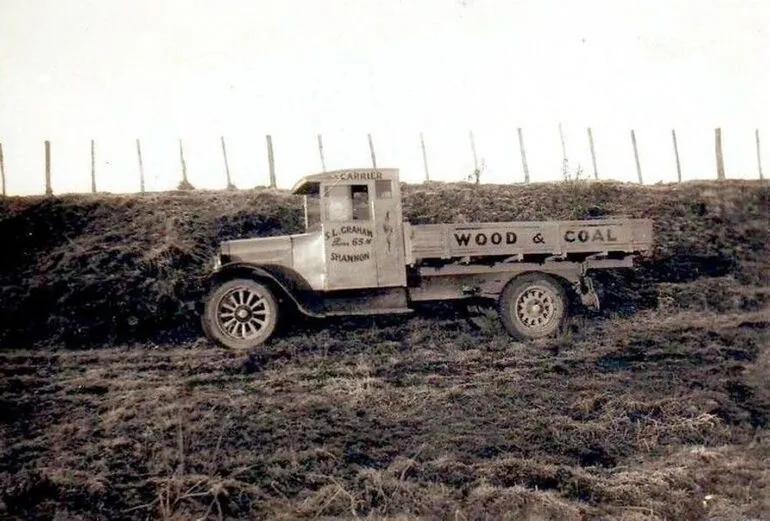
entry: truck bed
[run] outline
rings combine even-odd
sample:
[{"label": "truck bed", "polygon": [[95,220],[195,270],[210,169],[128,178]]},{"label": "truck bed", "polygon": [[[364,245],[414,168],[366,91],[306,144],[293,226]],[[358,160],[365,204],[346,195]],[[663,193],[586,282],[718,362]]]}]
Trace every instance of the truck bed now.
[{"label": "truck bed", "polygon": [[517,256],[521,258],[526,255],[565,256],[572,254],[634,254],[651,250],[653,237],[652,221],[647,219],[598,219],[594,220],[568,221],[472,223],[463,223],[416,225],[405,223],[404,233],[407,264],[411,265],[427,259],[444,259],[485,256]]}]

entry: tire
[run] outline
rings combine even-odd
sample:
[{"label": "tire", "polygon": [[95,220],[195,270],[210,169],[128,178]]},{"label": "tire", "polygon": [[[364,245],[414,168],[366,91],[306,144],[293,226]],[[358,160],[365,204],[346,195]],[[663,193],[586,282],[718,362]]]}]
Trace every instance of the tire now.
[{"label": "tire", "polygon": [[505,287],[500,296],[498,306],[500,319],[509,335],[519,339],[535,339],[547,337],[560,333],[563,329],[568,313],[569,302],[563,286],[555,279],[549,275],[534,273],[530,273],[512,279]]},{"label": "tire", "polygon": [[278,322],[279,314],[279,306],[274,294],[266,284],[250,279],[234,279],[215,287],[207,297],[201,319],[204,332],[209,339],[224,347],[240,351],[251,350],[263,344],[272,336]]}]

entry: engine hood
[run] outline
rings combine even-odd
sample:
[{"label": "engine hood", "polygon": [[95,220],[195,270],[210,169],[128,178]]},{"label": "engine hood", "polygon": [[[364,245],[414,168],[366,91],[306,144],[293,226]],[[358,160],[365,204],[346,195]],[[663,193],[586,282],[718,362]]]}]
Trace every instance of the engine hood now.
[{"label": "engine hood", "polygon": [[[240,263],[250,264],[255,266],[272,267],[268,270],[272,272],[292,273],[295,278],[314,290],[324,290],[326,277],[324,249],[324,235],[322,231],[274,237],[246,239],[227,241],[221,243],[219,256],[214,269],[218,270],[223,264]],[[274,270],[279,266],[289,270]]]},{"label": "engine hood", "polygon": [[227,241],[221,243],[221,255],[229,257],[229,262],[244,262],[256,264],[270,264],[281,265],[291,267],[293,263],[292,246],[292,240],[291,236],[274,237],[243,239]]}]

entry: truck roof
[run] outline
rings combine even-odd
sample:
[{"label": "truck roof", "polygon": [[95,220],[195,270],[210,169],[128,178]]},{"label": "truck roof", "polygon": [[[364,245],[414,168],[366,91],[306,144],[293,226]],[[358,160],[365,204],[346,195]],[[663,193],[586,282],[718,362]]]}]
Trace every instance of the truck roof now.
[{"label": "truck roof", "polygon": [[296,183],[292,189],[292,193],[298,195],[305,195],[319,192],[320,183],[332,181],[335,184],[353,184],[357,181],[380,180],[393,180],[398,181],[399,177],[399,170],[395,168],[358,168],[354,169],[344,169],[324,172],[305,176]]}]

